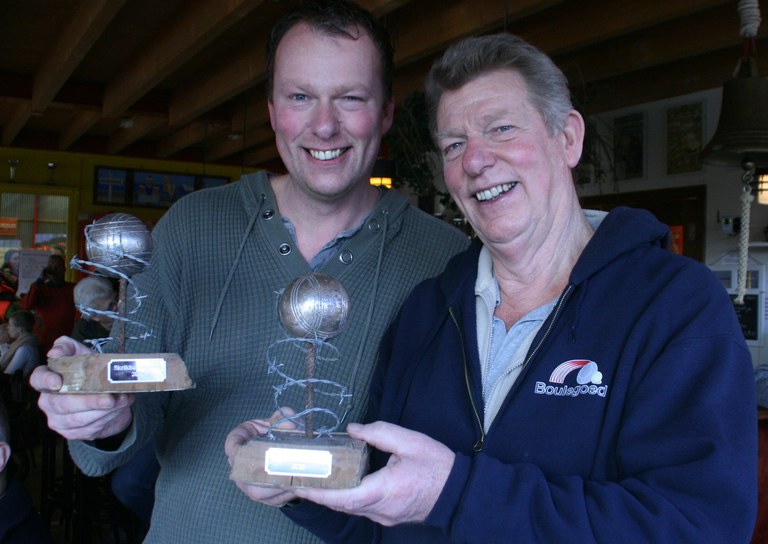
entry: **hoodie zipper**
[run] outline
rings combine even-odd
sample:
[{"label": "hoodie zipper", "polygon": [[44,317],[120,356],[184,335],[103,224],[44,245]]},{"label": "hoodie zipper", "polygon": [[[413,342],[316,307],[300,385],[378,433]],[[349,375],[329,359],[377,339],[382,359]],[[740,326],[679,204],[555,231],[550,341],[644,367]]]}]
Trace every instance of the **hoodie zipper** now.
[{"label": "hoodie zipper", "polygon": [[[449,312],[457,331],[459,337],[464,365],[464,370],[465,382],[474,417],[479,430],[480,437],[473,447],[473,451],[477,453],[481,452],[484,446],[486,435],[482,419],[479,414],[472,390],[469,377],[469,366],[463,336],[458,321],[453,312],[452,308],[449,307]],[[522,365],[519,376],[512,385],[512,389],[520,376],[544,343],[551,332],[567,297],[574,287],[570,283],[560,297],[557,304],[552,313],[552,317],[549,321],[547,328],[537,344],[529,353]]]},{"label": "hoodie zipper", "polygon": [[457,331],[459,338],[464,365],[464,373],[467,390],[474,417],[479,429],[480,437],[473,447],[473,451],[478,452],[482,451],[485,439],[485,433],[481,417],[480,416],[472,392],[469,377],[469,365],[467,359],[463,336],[458,321],[453,312],[453,308],[449,307],[449,313]]}]

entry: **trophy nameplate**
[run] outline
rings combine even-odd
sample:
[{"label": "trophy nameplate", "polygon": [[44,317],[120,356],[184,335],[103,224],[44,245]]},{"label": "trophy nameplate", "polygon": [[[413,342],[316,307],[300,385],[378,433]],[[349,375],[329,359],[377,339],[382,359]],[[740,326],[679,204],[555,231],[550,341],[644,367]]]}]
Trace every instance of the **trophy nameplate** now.
[{"label": "trophy nameplate", "polygon": [[365,442],[351,438],[345,433],[332,433],[330,437],[323,436],[307,439],[302,431],[274,431],[275,439],[254,438],[239,448],[235,455],[230,479],[256,485],[271,486],[336,488],[356,487],[368,469],[368,448]]},{"label": "trophy nameplate", "polygon": [[306,343],[306,380],[287,379],[291,385],[302,384],[306,390],[306,409],[295,417],[286,415],[283,419],[303,424],[304,430],[291,431],[275,428],[265,435],[254,436],[236,451],[229,479],[254,485],[292,487],[349,488],[358,486],[368,467],[368,446],[364,441],[352,438],[346,433],[329,431],[321,433],[314,430],[316,384],[323,381],[315,379],[315,354],[316,344],[340,333],[346,325],[349,306],[348,294],[336,280],[324,274],[310,273],[299,277],[292,281],[280,297],[279,308],[281,322],[293,341]]},{"label": "trophy nameplate", "polygon": [[59,392],[64,393],[113,393],[182,390],[192,388],[193,384],[179,355],[171,353],[157,354],[130,354],[105,353],[99,354],[58,357],[48,359],[48,367],[62,376],[63,384]]},{"label": "trophy nameplate", "polygon": [[83,272],[93,273],[78,266],[82,263],[92,266],[102,276],[118,278],[119,288],[116,312],[99,311],[92,308],[79,308],[82,313],[95,312],[109,315],[116,320],[116,340],[117,349],[115,353],[99,353],[49,358],[48,367],[62,376],[63,383],[59,393],[124,393],[183,390],[195,387],[179,354],[172,353],[125,354],[125,323],[132,322],[127,316],[126,309],[130,276],[145,268],[151,255],[152,241],[148,228],[136,217],[123,213],[113,213],[105,216],[86,227],[86,252],[90,261],[73,260],[73,266],[77,265]]}]

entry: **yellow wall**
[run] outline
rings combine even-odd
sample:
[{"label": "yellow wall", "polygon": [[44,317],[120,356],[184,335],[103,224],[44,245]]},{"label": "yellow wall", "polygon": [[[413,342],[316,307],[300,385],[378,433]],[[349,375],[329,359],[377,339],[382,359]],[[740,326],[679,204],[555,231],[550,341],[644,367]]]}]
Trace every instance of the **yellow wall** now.
[{"label": "yellow wall", "polygon": [[[87,222],[97,214],[112,212],[123,212],[132,214],[152,227],[166,210],[137,206],[121,206],[93,204],[94,171],[97,166],[167,172],[182,174],[222,176],[237,180],[244,171],[239,167],[230,167],[188,162],[116,157],[103,155],[36,150],[4,147],[0,146],[0,192],[14,192],[63,195],[70,196],[69,232],[67,252],[69,258],[76,253],[78,240],[78,223]],[[16,168],[14,184],[10,184],[10,159],[16,159],[20,162]],[[50,162],[56,163],[54,174],[55,185],[49,185],[50,169],[46,166]],[[254,171],[248,168],[246,172]]]},{"label": "yellow wall", "polygon": [[47,164],[54,161],[57,165],[54,172],[55,186],[79,190],[79,198],[75,206],[79,217],[110,211],[123,211],[134,215],[150,223],[154,223],[163,214],[163,210],[130,206],[119,207],[93,204],[93,192],[94,170],[96,166],[106,166],[141,170],[164,171],[181,174],[226,176],[234,180],[238,179],[244,171],[239,167],[230,167],[188,162],[127,158],[102,155],[60,152],[0,147],[0,183],[8,183],[10,176],[9,159],[19,159],[19,164],[16,169],[15,186],[35,186],[43,192],[48,188],[46,184],[50,175]]}]

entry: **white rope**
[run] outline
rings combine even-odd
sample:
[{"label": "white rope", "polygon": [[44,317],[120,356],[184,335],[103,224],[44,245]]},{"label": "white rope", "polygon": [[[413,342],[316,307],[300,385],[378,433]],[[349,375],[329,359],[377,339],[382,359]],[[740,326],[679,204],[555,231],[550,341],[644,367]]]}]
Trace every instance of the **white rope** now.
[{"label": "white rope", "polygon": [[740,0],[738,7],[738,11],[740,15],[741,25],[740,35],[745,38],[756,37],[761,20],[759,4],[759,0]]},{"label": "white rope", "polygon": [[737,281],[737,295],[734,303],[739,305],[743,304],[746,290],[746,280],[748,260],[748,250],[750,227],[750,219],[751,203],[753,199],[750,186],[745,184],[743,190],[741,197],[742,208],[741,211],[741,222],[739,236],[739,261]]},{"label": "white rope", "polygon": [[[748,249],[750,229],[750,216],[752,196],[753,169],[744,172],[743,179],[744,184],[741,197],[742,209],[739,244],[739,263],[737,281],[737,294],[735,304],[743,305],[746,289],[746,281],[748,261]],[[738,6],[741,23],[740,35],[746,39],[756,37],[761,20],[759,5],[759,0],[740,0]]]}]

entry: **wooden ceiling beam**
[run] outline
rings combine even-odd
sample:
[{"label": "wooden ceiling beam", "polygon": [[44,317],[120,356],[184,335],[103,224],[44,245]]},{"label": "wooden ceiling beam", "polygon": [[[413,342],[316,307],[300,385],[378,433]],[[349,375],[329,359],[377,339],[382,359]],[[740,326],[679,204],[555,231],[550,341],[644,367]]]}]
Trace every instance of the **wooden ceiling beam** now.
[{"label": "wooden ceiling beam", "polygon": [[245,91],[251,86],[264,80],[266,67],[263,51],[266,45],[266,39],[262,38],[246,47],[238,56],[225,62],[216,70],[202,78],[198,84],[190,86],[175,94],[169,102],[169,122],[171,126],[178,126],[188,122],[192,119],[220,105],[227,100]]},{"label": "wooden ceiling beam", "polygon": [[3,126],[2,135],[0,142],[2,145],[7,146],[11,144],[31,116],[32,112],[29,101],[20,101],[13,109],[10,117]]},{"label": "wooden ceiling beam", "polygon": [[37,70],[32,88],[31,100],[19,104],[15,107],[9,120],[3,127],[1,145],[10,145],[32,115],[43,113],[55,95],[59,91],[108,24],[119,10],[125,0],[119,0],[112,2],[108,0],[81,0],[77,5],[64,29]]},{"label": "wooden ceiling beam", "polygon": [[228,156],[230,156],[249,148],[257,147],[267,142],[274,140],[274,134],[272,130],[267,128],[257,128],[247,132],[239,138],[226,138],[209,148],[206,153],[206,158],[211,161],[216,161]]},{"label": "wooden ceiling beam", "polygon": [[67,23],[37,71],[35,78],[31,107],[33,112],[42,112],[78,66],[108,25],[114,18],[126,0],[81,0],[76,5]]},{"label": "wooden ceiling beam", "polygon": [[[587,85],[585,89],[585,103],[587,113],[592,114],[646,103],[670,97],[669,89],[675,89],[675,95],[682,95],[719,87],[732,76],[733,71],[740,57],[740,48],[727,48],[722,50],[686,59],[660,66],[656,66],[619,76],[597,81]],[[768,47],[768,40],[764,39],[758,42],[760,48]]]},{"label": "wooden ceiling beam", "polygon": [[[395,42],[395,63],[399,67],[444,50],[449,45],[462,38],[472,34],[478,34],[502,27],[506,16],[508,21],[517,20],[559,4],[564,0],[518,0],[511,5],[495,0],[474,0],[470,2],[445,2],[441,0],[430,0],[432,5],[427,6],[425,2],[412,2],[394,15],[388,26]],[[429,31],[425,32],[424,20],[429,20]]]},{"label": "wooden ceiling beam", "polygon": [[369,11],[377,17],[382,18],[392,11],[410,2],[412,0],[358,0],[358,4]]},{"label": "wooden ceiling beam", "polygon": [[75,119],[60,136],[58,150],[66,150],[82,136],[101,119],[101,115],[99,111],[86,110],[82,110]]},{"label": "wooden ceiling beam", "polygon": [[230,126],[231,133],[245,133],[252,127],[265,125],[269,123],[269,117],[267,101],[263,91],[259,93],[248,93],[256,96],[249,96],[246,103],[236,108],[232,115]]},{"label": "wooden ceiling beam", "polygon": [[[543,12],[531,17],[519,20],[510,24],[509,30],[545,51],[551,56],[560,55],[581,47],[585,47],[609,39],[677,19],[689,17],[698,12],[725,4],[733,4],[732,0],[649,0],[643,2],[642,9],[638,9],[637,0],[590,0],[590,2],[566,2],[555,10]],[[678,28],[692,28],[684,24]],[[675,38],[682,39],[678,32]],[[733,6],[734,15],[737,9]]]},{"label": "wooden ceiling beam", "polygon": [[[568,76],[572,85],[587,83],[658,65],[665,64],[710,51],[715,51],[730,46],[738,46],[741,42],[738,32],[738,16],[732,5],[725,5],[689,16],[686,20],[688,27],[696,30],[689,33],[684,40],[679,37],[680,23],[676,21],[653,26],[601,44],[580,49],[573,53],[555,57],[555,62]],[[605,50],[611,50],[610,56],[605,54]]]},{"label": "wooden ceiling beam", "polygon": [[116,154],[128,147],[167,122],[164,117],[156,117],[144,116],[140,117],[134,116],[132,128],[122,129],[109,138],[107,146],[107,150],[109,154]]},{"label": "wooden ceiling beam", "polygon": [[214,125],[204,122],[197,121],[187,125],[160,140],[157,145],[157,154],[159,158],[166,158],[184,149],[208,140],[224,137],[229,131],[229,126],[225,124],[218,124]]},{"label": "wooden ceiling beam", "polygon": [[[19,9],[8,14],[25,18],[18,23],[0,19],[1,28],[44,28],[51,39],[45,46],[31,35],[28,47],[16,37],[10,50],[0,49],[0,145],[26,145],[32,134],[52,150],[57,136],[60,149],[82,149],[97,140],[100,154],[108,148],[121,155],[151,153],[159,158],[204,156],[210,162],[246,156],[248,163],[279,164],[272,141],[263,83],[266,79],[264,47],[270,26],[296,2],[266,2],[262,0],[171,0],[176,10],[157,36],[142,36],[142,42],[119,47],[121,67],[92,45],[127,39],[137,23],[129,18],[152,16],[153,9],[131,10],[126,0],[74,0],[63,7],[48,0],[34,0],[35,14]],[[415,90],[423,90],[423,80],[433,59],[452,43],[465,36],[500,31],[504,26],[548,52],[569,77],[574,93],[584,96],[586,112],[592,113],[634,105],[722,85],[732,71],[741,49],[738,14],[734,0],[515,0],[357,0],[385,23],[396,43],[395,99],[400,102]],[[105,136],[106,121],[128,115],[135,117],[135,128]],[[154,16],[159,25],[172,8],[167,5]],[[245,133],[244,141],[225,138],[228,134]],[[131,50],[140,52],[124,62],[122,57]],[[760,39],[758,51],[765,50],[765,39]],[[216,127],[206,119],[217,117]]]},{"label": "wooden ceiling beam", "polygon": [[184,5],[173,22],[143,51],[139,54],[119,73],[110,81],[105,91],[103,106],[104,117],[113,117],[118,116],[159,83],[173,70],[187,61],[213,40],[265,0],[206,0],[197,2],[192,6]]}]

